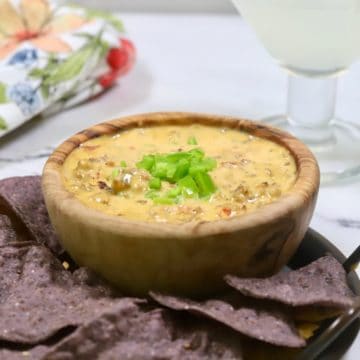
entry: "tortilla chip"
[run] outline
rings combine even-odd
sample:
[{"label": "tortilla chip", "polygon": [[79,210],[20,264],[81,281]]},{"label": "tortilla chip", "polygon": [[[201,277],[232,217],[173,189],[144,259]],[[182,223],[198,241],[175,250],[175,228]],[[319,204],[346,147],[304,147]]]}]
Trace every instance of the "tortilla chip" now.
[{"label": "tortilla chip", "polygon": [[25,344],[36,344],[52,336],[61,329],[70,326],[78,326],[101,314],[105,309],[125,300],[112,297],[112,290],[102,284],[90,286],[78,275],[65,270],[60,262],[43,246],[32,243],[14,246],[0,247],[0,340]]},{"label": "tortilla chip", "polygon": [[295,321],[314,322],[321,322],[321,321],[337,317],[343,313],[343,309],[339,308],[324,307],[314,306],[302,306],[293,308],[292,315]]},{"label": "tortilla chip", "polygon": [[15,242],[17,240],[17,236],[12,226],[11,221],[6,215],[1,215],[0,213],[0,246],[7,244],[11,242]]},{"label": "tortilla chip", "polygon": [[282,272],[271,277],[262,279],[258,278],[241,278],[234,276],[228,274],[225,278],[226,282],[244,295],[260,299],[273,300],[295,307],[300,306],[321,306],[343,308],[352,306],[354,296],[347,283],[346,277],[346,273],[342,266],[336,259],[331,256],[325,256],[304,267],[297,270],[286,272]]},{"label": "tortilla chip", "polygon": [[150,294],[153,299],[162,305],[171,309],[176,310],[188,311],[212,319],[221,323],[244,335],[272,344],[280,346],[295,347],[301,347],[306,345],[305,341],[300,337],[292,320],[283,312],[276,308],[267,306],[259,307],[255,305],[253,306],[248,304],[244,305],[239,300],[239,306],[234,306],[228,302],[221,300],[210,300],[203,302],[196,302],[191,300],[178,297],[164,295],[152,292]]},{"label": "tortilla chip", "polygon": [[4,245],[8,245],[10,243],[21,242],[30,240],[26,230],[23,225],[14,219],[10,219],[7,215],[0,214],[0,247]]},{"label": "tortilla chip", "polygon": [[[88,288],[89,291],[101,294],[101,296],[123,298],[118,290],[114,287],[108,284],[104,279],[100,277],[93,271],[86,267],[82,267],[77,269],[73,272],[72,276],[74,280],[75,284],[78,284],[85,288]],[[141,300],[137,298],[132,298],[138,302],[145,302],[145,300]]]},{"label": "tortilla chip", "polygon": [[188,321],[171,313],[164,309],[156,309],[145,312],[132,302],[122,302],[95,319],[80,327],[72,334],[53,347],[47,354],[45,358],[50,359],[85,360],[90,359],[156,359],[221,359],[227,360],[236,359],[242,359],[242,352],[240,343],[234,339],[233,335],[208,323],[197,321]]},{"label": "tortilla chip", "polygon": [[0,359],[13,360],[36,360],[43,359],[48,351],[48,347],[46,346],[40,345],[35,347],[28,350],[16,350],[0,349]]},{"label": "tortilla chip", "polygon": [[0,181],[0,213],[8,215],[12,220],[21,222],[27,230],[31,239],[50,248],[56,254],[61,254],[63,250],[54,231],[49,219],[47,210],[44,201],[41,188],[41,176],[29,176],[27,177],[16,177],[5,179]]}]

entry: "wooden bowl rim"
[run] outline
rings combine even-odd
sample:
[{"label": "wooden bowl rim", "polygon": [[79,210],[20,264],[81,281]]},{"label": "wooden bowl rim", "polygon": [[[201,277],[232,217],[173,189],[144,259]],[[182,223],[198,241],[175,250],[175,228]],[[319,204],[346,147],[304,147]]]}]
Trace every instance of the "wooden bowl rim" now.
[{"label": "wooden bowl rim", "polygon": [[[276,223],[277,218],[289,215],[308,202],[316,196],[319,186],[320,176],[317,161],[309,149],[301,142],[290,134],[276,128],[246,119],[228,116],[183,112],[157,112],[122,117],[95,125],[77,133],[59,145],[48,159],[44,167],[42,179],[42,184],[46,202],[48,197],[52,197],[52,201],[56,203],[57,207],[77,221],[84,221],[92,226],[107,232],[118,234],[125,234],[132,237],[183,238],[208,236],[218,234],[225,234],[259,226],[266,223]],[[136,221],[107,214],[88,207],[83,204],[65,189],[62,179],[61,172],[62,165],[69,154],[81,144],[90,139],[103,135],[116,133],[131,128],[156,125],[175,124],[187,125],[188,124],[197,123],[219,127],[225,127],[247,131],[251,134],[268,139],[288,148],[294,157],[298,168],[298,176],[295,183],[288,193],[277,200],[245,215],[228,219],[209,221],[200,221],[176,224]]]}]

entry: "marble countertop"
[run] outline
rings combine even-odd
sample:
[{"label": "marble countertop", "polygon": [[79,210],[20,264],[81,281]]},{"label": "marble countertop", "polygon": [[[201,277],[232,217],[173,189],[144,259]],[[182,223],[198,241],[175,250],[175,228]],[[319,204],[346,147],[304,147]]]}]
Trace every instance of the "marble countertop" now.
[{"label": "marble countertop", "polygon": [[[0,141],[0,178],[19,175],[40,174],[47,156],[53,147],[75,132],[98,122],[123,115],[153,111],[192,111],[225,114],[257,119],[270,115],[280,113],[285,109],[286,75],[273,61],[257,41],[254,35],[239,16],[231,15],[157,15],[121,14],[130,36],[138,48],[138,62],[133,72],[121,80],[119,84],[97,100],[69,110],[46,119],[35,119]],[[360,242],[360,181],[337,186],[321,187],[317,205],[311,226],[330,240],[348,256]],[[338,115],[351,121],[360,123],[360,63],[353,66],[340,80],[339,88]],[[360,358],[360,335],[344,359],[353,360]]]}]

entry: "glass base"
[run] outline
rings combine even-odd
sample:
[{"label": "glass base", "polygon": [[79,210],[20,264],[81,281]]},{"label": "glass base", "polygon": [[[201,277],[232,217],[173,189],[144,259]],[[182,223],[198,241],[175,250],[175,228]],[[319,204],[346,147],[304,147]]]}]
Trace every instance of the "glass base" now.
[{"label": "glass base", "polygon": [[337,76],[347,71],[347,68],[342,67],[336,68],[329,70],[315,70],[303,69],[295,67],[280,63],[280,67],[281,66],[290,72],[292,75],[303,76],[310,78],[320,78],[332,76]]},{"label": "glass base", "polygon": [[285,115],[279,115],[262,119],[265,123],[282,129],[294,135],[306,144],[313,152],[319,163],[321,174],[321,184],[334,184],[342,182],[360,180],[360,126],[337,119],[332,120],[326,127],[312,128],[301,127],[294,123]]}]

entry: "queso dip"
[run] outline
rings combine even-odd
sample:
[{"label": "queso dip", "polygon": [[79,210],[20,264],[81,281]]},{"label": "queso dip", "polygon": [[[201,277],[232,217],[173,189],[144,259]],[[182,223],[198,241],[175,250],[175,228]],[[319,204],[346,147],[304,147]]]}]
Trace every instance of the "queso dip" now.
[{"label": "queso dip", "polygon": [[173,125],[136,128],[120,132],[112,136],[102,136],[85,142],[68,156],[63,166],[63,179],[66,189],[87,206],[108,214],[140,221],[178,223],[193,221],[210,221],[239,216],[254,210],[277,199],[288,192],[296,180],[297,170],[294,159],[287,149],[271,141],[254,136],[242,131],[196,124],[189,126]]}]

